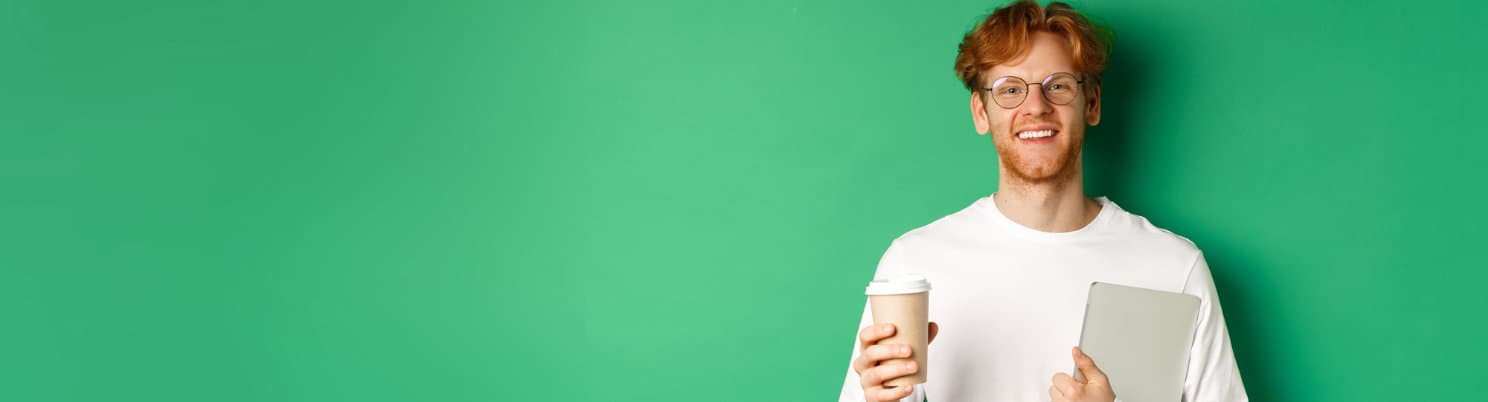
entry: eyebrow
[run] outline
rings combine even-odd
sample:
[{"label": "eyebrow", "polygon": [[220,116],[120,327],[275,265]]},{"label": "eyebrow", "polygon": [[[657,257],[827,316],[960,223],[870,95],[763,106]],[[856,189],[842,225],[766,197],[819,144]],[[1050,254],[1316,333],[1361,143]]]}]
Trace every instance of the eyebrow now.
[{"label": "eyebrow", "polygon": [[1015,77],[1031,83],[1038,82],[1043,79],[1058,73],[1065,73],[1069,74],[1074,75],[1078,78],[1079,74],[1073,71],[1055,71],[1044,75],[1037,79],[1026,78],[1022,76],[1014,74],[1007,74],[991,76],[991,79],[995,82],[997,79],[1005,77]]}]

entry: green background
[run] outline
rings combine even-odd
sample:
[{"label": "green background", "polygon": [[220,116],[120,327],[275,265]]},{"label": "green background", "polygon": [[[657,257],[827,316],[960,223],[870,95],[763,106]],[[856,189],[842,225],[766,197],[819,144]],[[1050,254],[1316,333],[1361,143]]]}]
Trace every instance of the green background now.
[{"label": "green background", "polygon": [[[470,400],[627,401],[835,400],[846,368],[868,278],[889,240],[995,191],[997,162],[990,140],[975,135],[952,63],[960,35],[998,2],[735,1],[118,2],[0,1],[0,399],[22,401],[445,401]],[[1223,299],[1238,360],[1254,401],[1476,400],[1484,359],[1484,188],[1485,6],[1464,1],[1367,5],[1333,2],[1091,2],[1080,6],[1114,26],[1120,37],[1106,80],[1104,118],[1087,141],[1087,189],[1194,240],[1208,255]]]}]

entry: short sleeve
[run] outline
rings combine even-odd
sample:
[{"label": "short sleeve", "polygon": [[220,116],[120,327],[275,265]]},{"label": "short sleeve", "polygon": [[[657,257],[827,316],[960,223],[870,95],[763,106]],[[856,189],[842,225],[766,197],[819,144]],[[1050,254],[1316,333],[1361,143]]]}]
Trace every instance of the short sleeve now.
[{"label": "short sleeve", "polygon": [[[871,311],[865,296],[864,305],[859,325],[853,329],[850,335],[852,352],[848,360],[846,377],[839,398],[839,402],[862,402],[866,400],[862,390],[860,378],[852,367],[852,361],[858,358],[861,352],[858,348],[858,331],[872,323]],[[897,273],[904,272],[901,251],[897,241],[890,245],[881,258],[873,278],[879,278]],[[914,392],[900,402],[919,402],[925,399],[924,386],[915,386]]]},{"label": "short sleeve", "polygon": [[1199,319],[1194,341],[1190,354],[1184,389],[1184,402],[1232,402],[1249,401],[1235,360],[1218,295],[1208,265],[1202,253],[1196,256],[1183,292],[1201,298]]}]

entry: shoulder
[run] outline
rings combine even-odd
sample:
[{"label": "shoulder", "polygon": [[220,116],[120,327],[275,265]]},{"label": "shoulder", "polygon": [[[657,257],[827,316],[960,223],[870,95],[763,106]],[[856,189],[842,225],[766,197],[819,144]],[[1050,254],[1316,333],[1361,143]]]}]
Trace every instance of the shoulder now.
[{"label": "shoulder", "polygon": [[978,200],[956,212],[935,220],[925,225],[912,229],[897,237],[891,244],[890,249],[922,249],[928,247],[938,247],[951,246],[973,242],[984,236],[987,231],[986,218],[979,209],[986,198]]},{"label": "shoulder", "polygon": [[1128,211],[1102,196],[1100,200],[1104,208],[1110,208],[1108,219],[1104,230],[1124,244],[1157,255],[1169,256],[1190,265],[1201,253],[1199,247],[1189,239],[1152,223],[1148,218]]},{"label": "shoulder", "polygon": [[1104,207],[1111,208],[1110,228],[1124,235],[1140,239],[1177,250],[1198,251],[1197,246],[1189,239],[1164,228],[1158,227],[1145,217],[1128,211],[1111,201],[1102,197]]}]

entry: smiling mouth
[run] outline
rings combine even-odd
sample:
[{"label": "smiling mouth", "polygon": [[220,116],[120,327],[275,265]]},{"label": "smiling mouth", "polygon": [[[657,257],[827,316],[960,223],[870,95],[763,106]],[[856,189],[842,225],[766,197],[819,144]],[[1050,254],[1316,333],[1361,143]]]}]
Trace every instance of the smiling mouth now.
[{"label": "smiling mouth", "polygon": [[1015,138],[1030,142],[1045,142],[1052,141],[1052,139],[1058,132],[1057,130],[1049,129],[1044,129],[1040,130],[1030,130],[1019,132],[1015,135]]}]

